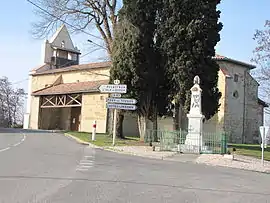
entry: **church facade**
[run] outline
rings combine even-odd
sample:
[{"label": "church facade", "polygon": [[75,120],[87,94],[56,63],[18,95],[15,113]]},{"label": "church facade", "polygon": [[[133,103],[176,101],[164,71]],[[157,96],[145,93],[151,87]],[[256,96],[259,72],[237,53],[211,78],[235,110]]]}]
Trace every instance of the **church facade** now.
[{"label": "church facade", "polygon": [[[109,72],[111,65],[110,61],[97,63],[79,64],[80,51],[74,45],[65,25],[62,25],[50,40],[46,40],[43,46],[42,65],[29,73],[29,79],[27,109],[24,118],[24,129],[52,129],[92,132],[92,123],[96,120],[98,133],[106,133],[112,122],[109,112],[106,108],[106,99],[109,95],[100,93],[98,89],[100,85],[108,84],[109,80]],[[255,143],[259,136],[259,126],[263,124],[263,109],[268,106],[258,98],[258,84],[254,78],[250,75],[250,70],[254,69],[255,66],[221,56],[214,57],[220,65],[219,80],[218,86],[222,94],[220,110],[214,117],[204,123],[204,130],[211,132],[221,131],[223,130],[230,133],[232,142],[243,143]],[[123,126],[125,135],[138,135],[138,129],[136,119],[133,115],[126,114]],[[160,130],[172,130],[172,118],[158,118],[158,125]],[[182,128],[186,128],[187,124],[186,116],[182,112],[181,117],[181,124]]]}]

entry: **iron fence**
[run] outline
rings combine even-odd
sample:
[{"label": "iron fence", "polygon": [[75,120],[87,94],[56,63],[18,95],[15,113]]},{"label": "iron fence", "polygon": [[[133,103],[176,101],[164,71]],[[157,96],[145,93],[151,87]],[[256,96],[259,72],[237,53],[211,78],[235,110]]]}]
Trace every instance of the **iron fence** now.
[{"label": "iron fence", "polygon": [[144,139],[146,143],[153,143],[160,147],[160,151],[176,151],[182,153],[204,153],[219,154],[223,154],[227,153],[227,141],[228,135],[224,132],[207,133],[207,132],[200,133],[192,132],[192,133],[185,131],[175,131],[153,130],[148,130]]}]

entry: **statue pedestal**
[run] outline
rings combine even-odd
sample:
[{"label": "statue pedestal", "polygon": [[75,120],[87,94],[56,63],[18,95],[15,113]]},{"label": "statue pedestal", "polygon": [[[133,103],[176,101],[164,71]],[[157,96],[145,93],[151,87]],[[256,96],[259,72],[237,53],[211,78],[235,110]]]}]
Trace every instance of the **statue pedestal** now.
[{"label": "statue pedestal", "polygon": [[186,137],[185,144],[186,151],[188,151],[194,153],[200,153],[200,152],[202,149],[203,143],[202,134],[202,130],[203,120],[204,116],[200,114],[194,115],[188,114],[187,116],[189,120],[189,126],[188,133]]}]

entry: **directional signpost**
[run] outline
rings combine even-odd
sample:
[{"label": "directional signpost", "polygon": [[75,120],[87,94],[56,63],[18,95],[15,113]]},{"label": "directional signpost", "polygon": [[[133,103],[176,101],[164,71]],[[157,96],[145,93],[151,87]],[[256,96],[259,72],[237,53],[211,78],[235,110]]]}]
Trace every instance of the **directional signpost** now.
[{"label": "directional signpost", "polygon": [[110,103],[115,103],[130,104],[136,104],[137,102],[137,100],[133,99],[118,98],[107,98],[107,102]]},{"label": "directional signpost", "polygon": [[99,87],[99,91],[102,93],[126,93],[127,91],[127,85],[114,85],[108,84],[110,85],[102,85]]},{"label": "directional signpost", "polygon": [[134,105],[119,104],[109,103],[107,103],[107,108],[110,109],[114,109],[129,110],[135,110],[138,108]]},{"label": "directional signpost", "polygon": [[122,97],[121,93],[122,94],[127,92],[127,85],[123,84],[122,83],[121,85],[119,80],[114,80],[114,84],[102,85],[99,87],[99,91],[102,93],[110,93],[110,96],[112,97],[107,98],[107,103],[106,107],[109,109],[114,109],[114,116],[113,135],[113,146],[115,145],[116,131],[116,121],[117,111],[118,109],[125,110],[133,110],[133,111],[137,109],[137,106],[135,105],[137,102],[138,101],[134,99],[124,98],[120,98]]},{"label": "directional signpost", "polygon": [[269,138],[267,137],[269,129],[269,126],[260,126],[260,131],[262,143],[261,142],[262,154],[261,158],[262,164],[263,166],[264,164],[264,148],[268,147],[267,146],[267,143]]}]

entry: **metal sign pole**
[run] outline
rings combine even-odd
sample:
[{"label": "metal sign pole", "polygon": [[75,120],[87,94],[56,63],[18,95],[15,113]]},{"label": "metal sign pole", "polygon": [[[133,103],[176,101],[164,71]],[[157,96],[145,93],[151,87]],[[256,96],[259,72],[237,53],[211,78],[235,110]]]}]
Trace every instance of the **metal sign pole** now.
[{"label": "metal sign pole", "polygon": [[[117,119],[117,109],[114,109],[114,116],[113,131],[113,146],[115,146],[116,135],[116,131]],[[114,80],[114,84],[116,85],[119,85],[120,83],[120,81],[118,80]]]},{"label": "metal sign pole", "polygon": [[114,116],[113,131],[113,146],[115,146],[116,133],[116,129],[117,119],[116,120],[117,114],[117,109],[114,109]]},{"label": "metal sign pole", "polygon": [[265,141],[265,129],[263,126],[262,135],[262,142],[261,146],[262,150],[262,154],[261,158],[262,166],[264,166],[264,149],[265,145],[264,147],[265,143],[264,145]]}]

